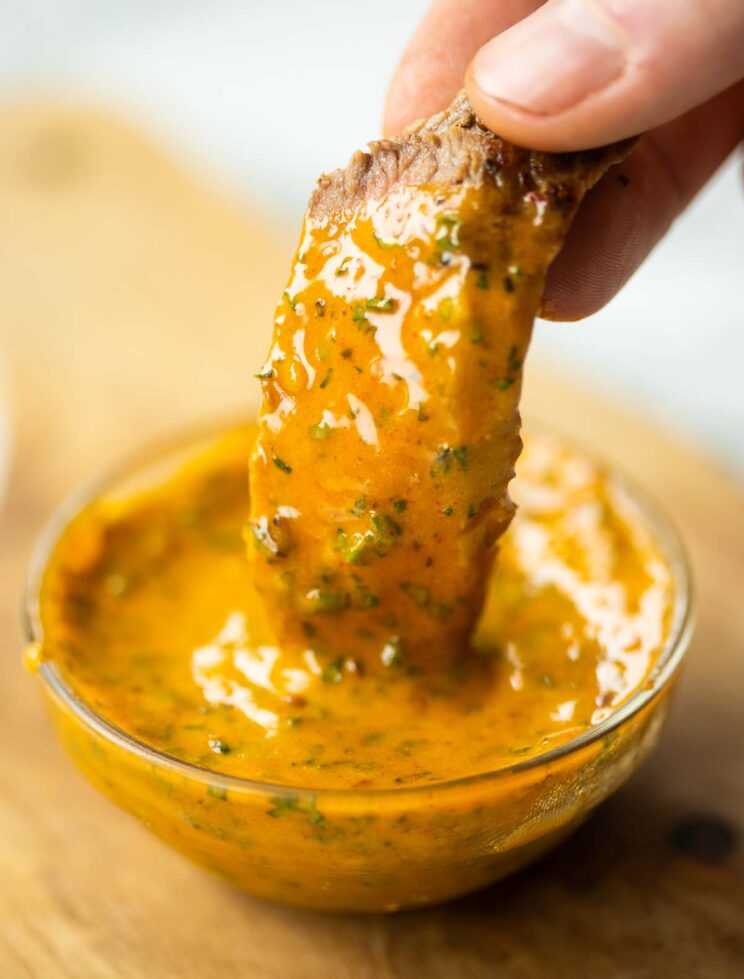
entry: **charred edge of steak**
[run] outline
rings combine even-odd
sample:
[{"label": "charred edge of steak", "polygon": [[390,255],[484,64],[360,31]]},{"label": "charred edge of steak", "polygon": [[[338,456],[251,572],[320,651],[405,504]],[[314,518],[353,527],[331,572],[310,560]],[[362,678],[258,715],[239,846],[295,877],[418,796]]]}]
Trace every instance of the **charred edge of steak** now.
[{"label": "charred edge of steak", "polygon": [[485,179],[517,181],[519,193],[532,191],[556,197],[568,206],[594,184],[611,165],[625,159],[633,144],[631,140],[588,151],[556,154],[525,149],[503,140],[479,123],[463,91],[445,111],[416,123],[398,137],[370,142],[369,152],[357,151],[346,167],[321,176],[309,203],[309,214],[316,219],[337,218],[354,211],[367,200],[379,200],[394,186],[478,184]]}]

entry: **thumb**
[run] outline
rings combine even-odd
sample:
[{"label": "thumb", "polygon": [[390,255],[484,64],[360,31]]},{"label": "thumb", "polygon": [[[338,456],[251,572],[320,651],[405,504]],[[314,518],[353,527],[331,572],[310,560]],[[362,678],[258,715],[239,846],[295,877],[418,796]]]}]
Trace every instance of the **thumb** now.
[{"label": "thumb", "polygon": [[565,151],[606,144],[663,124],[728,87],[744,75],[744,0],[549,0],[535,12],[496,37],[478,51],[467,73],[467,91],[474,109],[487,126],[513,142],[542,150]]}]

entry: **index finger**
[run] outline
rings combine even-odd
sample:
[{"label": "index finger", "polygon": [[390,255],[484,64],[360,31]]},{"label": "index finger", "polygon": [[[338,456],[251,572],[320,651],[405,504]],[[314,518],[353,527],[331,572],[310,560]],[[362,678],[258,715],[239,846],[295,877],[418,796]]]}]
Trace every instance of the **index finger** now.
[{"label": "index finger", "polygon": [[542,5],[543,0],[503,0],[497,3],[485,3],[481,0],[435,0],[408,44],[390,84],[384,115],[384,130],[387,135],[394,135],[416,120],[433,114],[445,108],[462,87],[466,69],[479,48],[494,37],[523,19]]}]

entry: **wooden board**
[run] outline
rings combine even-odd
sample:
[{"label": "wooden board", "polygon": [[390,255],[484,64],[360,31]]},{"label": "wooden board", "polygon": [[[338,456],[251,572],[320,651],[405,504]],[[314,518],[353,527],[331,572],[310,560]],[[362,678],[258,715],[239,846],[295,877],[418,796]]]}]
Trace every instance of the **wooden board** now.
[{"label": "wooden board", "polygon": [[259,979],[487,979],[580,979],[676,976],[691,979],[733,979],[744,974],[744,494],[731,478],[699,454],[565,381],[530,372],[527,406],[584,439],[634,474],[665,502],[689,543],[699,588],[699,627],[671,723],[654,758],[563,847],[534,868],[480,894],[438,909],[385,917],[324,916],[272,907],[245,896],[185,862],[93,791],[71,767],[53,740],[33,680],[21,670],[17,603],[31,543],[45,517],[68,489],[147,437],[210,412],[247,404],[256,395],[251,374],[267,346],[273,301],[280,291],[292,235],[275,238],[267,221],[228,205],[168,162],[135,132],[96,113],[43,105],[10,107],[0,114],[0,346],[6,350],[14,405],[16,446],[9,488],[0,519],[0,975],[5,979],[118,979],[249,976]]}]

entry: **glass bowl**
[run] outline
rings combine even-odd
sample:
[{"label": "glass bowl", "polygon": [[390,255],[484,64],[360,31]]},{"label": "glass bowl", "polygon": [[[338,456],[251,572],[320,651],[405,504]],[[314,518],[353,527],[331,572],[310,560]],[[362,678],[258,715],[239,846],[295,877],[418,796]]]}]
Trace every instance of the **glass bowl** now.
[{"label": "glass bowl", "polygon": [[636,769],[656,743],[668,712],[670,698],[691,634],[691,588],[687,562],[678,537],[661,511],[639,490],[615,474],[612,479],[656,539],[673,573],[675,598],[669,637],[647,682],[600,724],[555,748],[498,770],[424,786],[370,790],[305,789],[262,783],[199,768],[148,746],[113,726],[78,695],[54,662],[38,656],[45,639],[41,618],[40,590],[49,558],[69,521],[88,503],[103,496],[120,497],[161,481],[189,458],[210,448],[223,429],[213,427],[154,447],[83,488],[54,515],[33,556],[24,603],[27,659],[37,670],[58,737],[77,766],[97,788],[177,850],[246,891],[278,902],[317,909],[378,912],[441,902],[489,884],[525,865],[561,841]]}]

